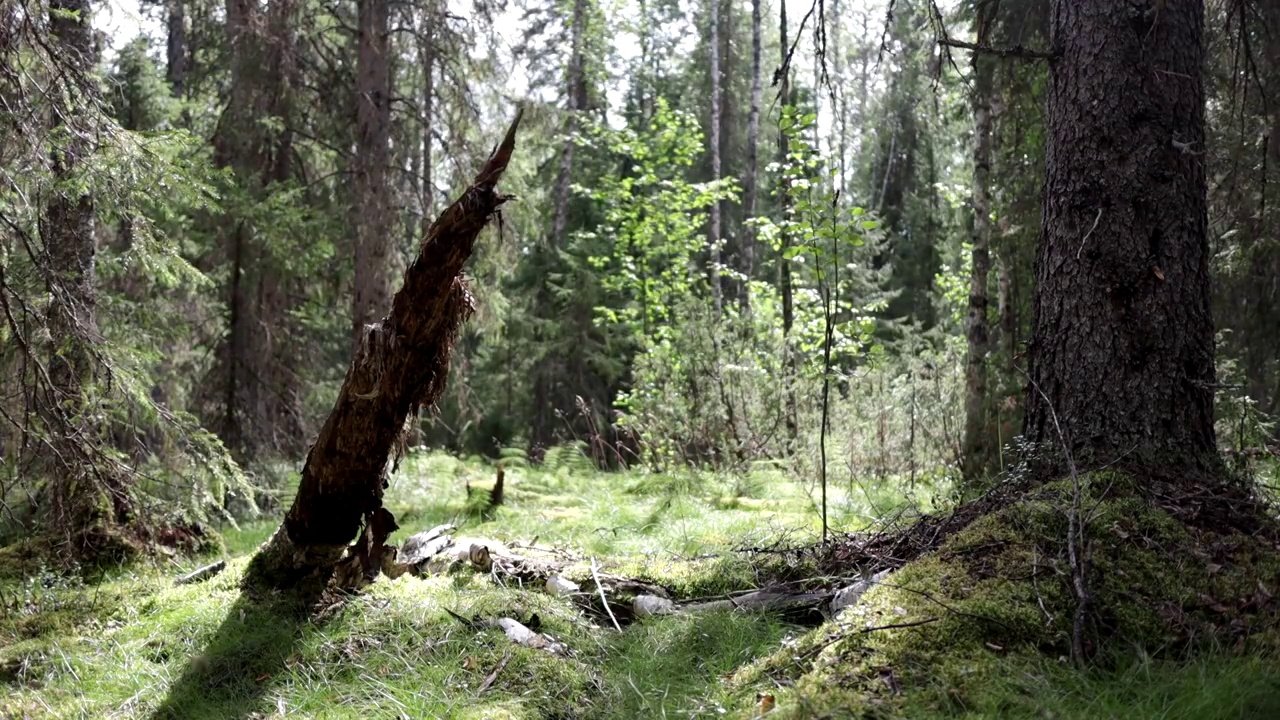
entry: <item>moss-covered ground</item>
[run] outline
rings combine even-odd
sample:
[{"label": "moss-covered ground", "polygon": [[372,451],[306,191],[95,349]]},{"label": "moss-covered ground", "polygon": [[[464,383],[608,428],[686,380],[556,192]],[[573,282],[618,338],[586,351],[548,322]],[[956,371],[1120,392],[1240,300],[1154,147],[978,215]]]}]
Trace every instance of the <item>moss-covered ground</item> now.
[{"label": "moss-covered ground", "polygon": [[[1073,604],[1063,546],[1067,485],[1054,485],[976,524],[890,577],[864,600],[817,629],[789,626],[767,616],[717,613],[646,618],[619,633],[587,619],[567,600],[470,574],[384,579],[316,616],[277,600],[243,596],[237,582],[254,548],[275,528],[271,519],[223,532],[227,569],[211,581],[175,588],[172,578],[210,558],[169,559],[119,570],[87,583],[43,571],[8,548],[0,584],[0,718],[82,718],[570,718],[755,717],[761,692],[777,699],[770,717],[1280,718],[1279,614],[1270,593],[1280,594],[1278,551],[1257,538],[1189,530],[1110,475],[1087,479],[1092,592],[1098,609],[1090,627],[1092,669],[1078,672],[1066,659]],[[387,500],[403,526],[397,538],[446,521],[467,535],[556,546],[617,573],[653,579],[689,598],[755,586],[762,568],[734,547],[812,542],[819,527],[812,500],[801,484],[768,470],[741,477],[598,474],[566,455],[537,470],[508,464],[506,503],[487,519],[470,512],[466,486],[488,490],[493,468],[430,454],[411,458],[394,477]],[[471,630],[447,613],[539,617],[541,629],[572,648],[567,658],[513,645],[498,630]],[[833,525],[853,529],[903,499],[872,484],[835,492]]]}]

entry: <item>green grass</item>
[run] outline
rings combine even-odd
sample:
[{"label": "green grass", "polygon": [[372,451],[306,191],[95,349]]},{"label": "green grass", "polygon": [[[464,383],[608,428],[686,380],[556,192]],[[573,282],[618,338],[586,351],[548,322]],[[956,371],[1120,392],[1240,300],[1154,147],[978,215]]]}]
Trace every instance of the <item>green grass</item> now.
[{"label": "green grass", "polygon": [[[826,675],[822,686],[790,688],[776,684],[786,673],[753,672],[821,632],[787,626],[770,617],[719,613],[646,619],[619,633],[591,622],[563,599],[466,573],[381,580],[326,614],[308,616],[279,600],[246,598],[237,583],[253,550],[276,528],[275,519],[243,524],[223,537],[229,564],[224,573],[205,583],[174,588],[171,579],[209,559],[167,560],[110,574],[99,582],[84,584],[45,572],[0,579],[0,718],[615,718],[752,717],[757,691],[777,694],[779,716],[806,717],[805,704],[814,697],[838,698],[858,685]],[[754,583],[753,566],[727,550],[739,545],[815,538],[821,526],[803,485],[766,469],[743,479],[694,473],[671,476],[599,474],[563,457],[536,471],[515,460],[507,464],[507,502],[489,519],[469,512],[465,484],[487,493],[494,468],[435,454],[410,457],[393,479],[386,500],[403,525],[397,539],[442,522],[456,522],[460,534],[551,545],[598,559],[605,568],[662,582],[691,597]],[[1109,672],[1079,673],[1051,659],[1012,657],[978,701],[916,708],[910,717],[1200,718],[1280,717],[1277,665],[1261,656],[1177,664],[1142,659]],[[514,646],[495,630],[471,630],[447,612],[541,618],[541,629],[572,648],[565,658]],[[854,487],[833,490],[833,524],[846,529],[897,500],[885,489]],[[866,703],[825,703],[822,711],[840,712]]]}]

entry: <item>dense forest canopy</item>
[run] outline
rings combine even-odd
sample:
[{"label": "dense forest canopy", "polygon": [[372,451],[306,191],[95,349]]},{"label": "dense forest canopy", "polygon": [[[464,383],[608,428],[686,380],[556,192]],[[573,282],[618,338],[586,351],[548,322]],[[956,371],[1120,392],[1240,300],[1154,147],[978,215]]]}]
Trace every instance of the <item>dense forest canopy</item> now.
[{"label": "dense forest canopy", "polygon": [[[464,517],[492,523],[504,501],[504,471],[516,468],[510,497],[539,473],[628,479],[666,494],[646,529],[684,493],[741,498],[791,487],[808,520],[784,541],[814,565],[758,573],[751,602],[768,611],[830,602],[853,572],[930,579],[952,549],[990,531],[992,568],[1058,557],[1055,613],[1034,588],[1049,644],[1082,666],[1134,627],[1096,568],[1126,554],[1100,539],[1098,516],[1152,518],[1116,501],[1117,485],[1189,530],[1176,541],[1222,549],[1204,533],[1231,534],[1237,568],[1272,567],[1239,548],[1274,536],[1275,413],[1280,412],[1280,4],[1263,0],[645,0],[607,3],[596,0],[224,0],[5,0],[0,18],[0,543],[66,571],[207,551],[246,522],[276,529],[240,571],[245,588],[363,589],[381,575],[423,574],[432,537],[395,546],[425,516],[399,493],[449,493],[446,481],[414,474],[445,455],[496,469],[496,483],[481,493],[467,481]],[[580,609],[622,631],[608,593],[685,597],[645,573],[599,575],[591,557],[594,596]],[[461,560],[541,585],[569,570],[488,550]],[[836,578],[820,591],[791,585],[797,576]]]}]

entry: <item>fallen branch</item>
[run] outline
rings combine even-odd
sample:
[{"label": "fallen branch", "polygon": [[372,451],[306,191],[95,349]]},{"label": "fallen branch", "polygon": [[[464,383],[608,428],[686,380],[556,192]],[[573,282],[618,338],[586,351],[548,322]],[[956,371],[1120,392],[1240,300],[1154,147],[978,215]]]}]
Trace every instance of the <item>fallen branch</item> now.
[{"label": "fallen branch", "polygon": [[621,632],[621,628],[615,616],[609,606],[603,587],[600,582],[596,562],[594,558],[591,559],[591,573],[601,600],[601,602],[616,630]]},{"label": "fallen branch", "polygon": [[220,573],[226,566],[225,560],[220,560],[216,562],[197,569],[187,574],[175,579],[175,585],[181,585],[204,581],[213,577]]}]

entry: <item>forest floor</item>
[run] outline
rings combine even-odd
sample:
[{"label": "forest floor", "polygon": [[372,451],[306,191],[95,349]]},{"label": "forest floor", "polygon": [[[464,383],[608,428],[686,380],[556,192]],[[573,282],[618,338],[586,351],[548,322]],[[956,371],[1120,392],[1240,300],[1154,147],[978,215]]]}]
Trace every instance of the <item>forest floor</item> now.
[{"label": "forest floor", "polygon": [[[475,572],[384,578],[316,618],[242,595],[237,583],[253,550],[275,529],[276,520],[262,520],[224,531],[226,569],[209,581],[175,587],[173,579],[211,559],[179,559],[121,570],[88,584],[29,567],[0,578],[0,718],[566,718],[757,717],[762,694],[777,699],[772,717],[842,717],[1249,718],[1280,717],[1280,662],[1269,652],[1210,652],[1179,661],[1139,655],[1082,673],[1053,655],[1011,655],[991,641],[963,650],[946,674],[921,681],[900,667],[850,670],[858,661],[820,659],[852,631],[835,620],[818,628],[793,626],[769,615],[709,612],[643,618],[618,632],[607,623],[585,617],[572,602],[537,589],[516,587]],[[393,540],[442,523],[455,523],[466,536],[555,547],[613,573],[652,580],[689,599],[754,587],[761,581],[758,557],[740,551],[747,547],[799,546],[816,539],[820,526],[811,489],[772,470],[745,476],[600,474],[565,452],[537,470],[508,463],[505,503],[488,519],[470,513],[466,486],[488,490],[494,467],[435,454],[411,456],[394,477],[387,499],[402,528]],[[832,526],[853,531],[908,503],[887,484],[868,482],[831,491]],[[541,631],[569,647],[566,657],[515,645],[498,630],[470,628],[451,615],[539,617]],[[906,616],[923,610],[887,594],[858,612]],[[927,509],[934,488],[920,488],[912,503]],[[869,659],[874,649],[865,641],[845,655]],[[995,607],[990,613],[1001,625],[1021,621]],[[916,573],[946,574],[950,567],[934,564]],[[919,682],[923,691],[903,694],[900,685]],[[912,622],[941,628],[936,616]],[[991,538],[975,535],[969,541],[988,546]],[[869,676],[881,691],[864,693]],[[975,604],[955,613],[976,617]]]}]

